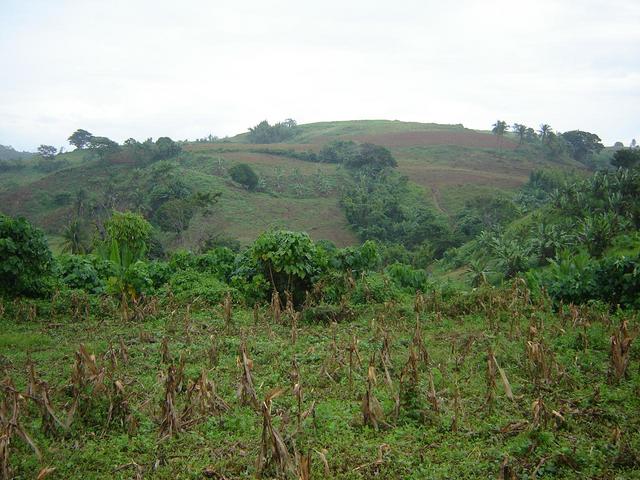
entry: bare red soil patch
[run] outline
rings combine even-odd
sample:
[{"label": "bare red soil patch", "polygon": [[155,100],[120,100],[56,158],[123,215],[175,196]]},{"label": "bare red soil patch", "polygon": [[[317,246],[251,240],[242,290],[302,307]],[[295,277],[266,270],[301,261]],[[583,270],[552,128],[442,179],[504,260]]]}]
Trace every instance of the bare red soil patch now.
[{"label": "bare red soil patch", "polygon": [[401,166],[400,170],[403,174],[407,175],[410,180],[419,184],[430,188],[434,187],[439,188],[449,186],[472,184],[497,187],[502,188],[515,188],[520,186],[525,183],[528,179],[527,175],[520,176],[516,176],[508,174],[502,174],[494,172],[477,170],[437,168],[425,168]]},{"label": "bare red soil patch", "polygon": [[[493,135],[468,130],[459,132],[453,131],[449,132],[445,131],[439,132],[402,132],[367,135],[359,135],[351,137],[355,140],[362,142],[369,142],[391,147],[427,146],[438,145],[453,145],[466,147],[487,148],[498,148],[498,139]],[[508,139],[502,138],[502,148],[511,150],[517,147],[516,143]]]}]

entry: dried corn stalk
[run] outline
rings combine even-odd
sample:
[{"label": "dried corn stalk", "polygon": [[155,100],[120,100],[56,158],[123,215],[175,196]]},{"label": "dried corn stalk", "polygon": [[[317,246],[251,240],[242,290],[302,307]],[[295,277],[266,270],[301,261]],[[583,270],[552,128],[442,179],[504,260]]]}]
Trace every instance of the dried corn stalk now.
[{"label": "dried corn stalk", "polygon": [[610,339],[610,355],[611,367],[610,371],[612,380],[619,381],[625,377],[627,368],[630,360],[630,350],[634,337],[628,332],[628,323],[625,319],[621,324],[619,328]]},{"label": "dried corn stalk", "polygon": [[175,435],[175,434],[179,433],[182,427],[175,403],[175,396],[177,388],[176,377],[176,368],[172,365],[170,365],[167,372],[167,376],[165,382],[165,391],[164,398],[161,405],[161,414],[160,435],[162,438]]},{"label": "dried corn stalk", "polygon": [[41,455],[39,450],[34,442],[21,425],[20,418],[20,405],[23,399],[22,395],[16,391],[14,386],[10,378],[6,378],[0,385],[0,390],[3,394],[4,398],[0,404],[0,479],[4,480],[12,478],[9,462],[11,450],[10,451],[11,442],[14,437],[19,437],[29,445],[39,459],[41,459]]},{"label": "dried corn stalk", "polygon": [[274,324],[279,324],[281,321],[282,310],[280,298],[279,293],[274,289],[272,293],[271,306],[271,311]]},{"label": "dried corn stalk", "polygon": [[374,387],[377,381],[375,367],[375,352],[372,356],[368,369],[367,380],[367,387],[362,399],[361,410],[362,411],[364,424],[372,427],[377,430],[381,426],[385,426],[387,425],[384,419],[384,414],[381,405],[374,395]]},{"label": "dried corn stalk", "polygon": [[271,411],[272,400],[283,393],[283,389],[274,389],[268,393],[261,405],[263,424],[261,440],[261,449],[256,464],[256,470],[260,476],[269,466],[274,466],[279,477],[284,477],[295,475],[295,468],[291,456],[282,436],[279,432],[273,425]]},{"label": "dried corn stalk", "polygon": [[238,360],[238,365],[241,370],[240,380],[238,386],[237,395],[243,405],[250,405],[257,409],[259,408],[258,401],[251,374],[251,370],[253,366],[253,361],[247,356],[246,344],[244,340],[240,343],[240,352]]}]

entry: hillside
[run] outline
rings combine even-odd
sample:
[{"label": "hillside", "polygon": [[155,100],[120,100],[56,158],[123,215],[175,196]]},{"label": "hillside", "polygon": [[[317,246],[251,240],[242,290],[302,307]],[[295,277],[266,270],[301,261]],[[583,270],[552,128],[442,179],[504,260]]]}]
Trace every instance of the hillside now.
[{"label": "hillside", "polygon": [[[295,158],[290,152],[318,152],[326,143],[336,140],[350,140],[387,146],[397,160],[399,172],[423,189],[425,201],[449,216],[455,215],[467,200],[481,194],[512,191],[527,181],[530,172],[535,169],[550,166],[566,169],[584,169],[582,165],[566,157],[549,159],[537,145],[518,145],[516,138],[505,137],[499,146],[495,136],[488,132],[467,129],[460,125],[443,125],[393,121],[373,120],[315,123],[298,126],[296,135],[285,143],[271,144],[250,144],[245,133],[223,142],[189,142],[182,145],[183,152],[175,159],[173,175],[190,188],[205,192],[221,192],[220,199],[208,214],[197,213],[185,231],[178,235],[166,234],[162,241],[168,247],[196,247],[205,237],[219,235],[236,238],[242,243],[249,243],[262,231],[271,226],[307,231],[316,239],[328,239],[340,246],[356,243],[357,237],[351,229],[339,204],[340,190],[344,182],[344,170],[335,164],[314,163]],[[116,208],[130,207],[132,190],[147,188],[136,182],[151,175],[154,165],[138,165],[134,159],[108,164],[97,159],[87,159],[85,152],[78,151],[56,156],[62,168],[48,173],[38,167],[38,159],[25,160],[25,168],[0,174],[0,204],[4,213],[24,215],[55,237],[74,216],[73,198],[79,189],[87,190],[89,198],[87,204],[100,201]],[[229,179],[228,168],[241,162],[250,164],[262,179],[265,192],[249,192]]]}]

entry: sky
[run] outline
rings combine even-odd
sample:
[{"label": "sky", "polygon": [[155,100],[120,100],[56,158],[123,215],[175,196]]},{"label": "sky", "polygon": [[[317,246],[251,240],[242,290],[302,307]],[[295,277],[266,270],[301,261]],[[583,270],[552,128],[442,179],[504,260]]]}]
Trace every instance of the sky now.
[{"label": "sky", "polygon": [[267,118],[271,123],[292,117],[300,123],[337,120],[378,119],[464,124],[468,128],[489,129],[497,119],[536,127],[545,122],[557,131],[584,130],[598,134],[606,144],[640,138],[640,0],[541,0],[530,2],[478,0],[434,1],[323,0],[314,2],[281,0],[258,1],[190,0],[172,1],[0,0],[0,143],[31,152],[41,144],[69,147],[66,138],[79,127],[120,142],[131,137],[141,140],[167,135],[175,139],[194,139],[211,134],[221,137],[239,133]]}]

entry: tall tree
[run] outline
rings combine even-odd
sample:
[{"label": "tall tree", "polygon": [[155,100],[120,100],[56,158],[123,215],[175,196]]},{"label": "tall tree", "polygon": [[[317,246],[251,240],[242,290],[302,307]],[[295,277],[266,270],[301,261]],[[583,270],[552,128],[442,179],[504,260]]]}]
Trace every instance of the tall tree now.
[{"label": "tall tree", "polygon": [[561,134],[564,140],[570,145],[574,159],[580,162],[584,163],[591,154],[600,152],[604,147],[599,137],[595,134],[588,132],[577,130],[573,130]]},{"label": "tall tree", "polygon": [[543,143],[545,144],[553,130],[551,126],[547,124],[541,124],[539,130],[540,138]]},{"label": "tall tree", "polygon": [[77,129],[68,139],[69,143],[74,146],[78,149],[81,149],[88,145],[93,137],[91,133],[86,130],[82,129]]},{"label": "tall tree", "polygon": [[612,165],[619,168],[625,168],[629,169],[634,167],[640,164],[640,149],[634,148],[630,148],[626,149],[621,149],[615,152],[611,161]]},{"label": "tall tree", "polygon": [[40,145],[37,150],[39,155],[43,158],[47,160],[50,160],[54,158],[58,150],[54,147],[49,145]]},{"label": "tall tree", "polygon": [[496,135],[498,146],[501,150],[502,146],[502,140],[505,134],[508,129],[508,126],[506,122],[501,120],[497,120],[495,124],[493,124],[492,133]]},{"label": "tall tree", "polygon": [[525,125],[517,123],[514,123],[511,128],[512,128],[512,131],[516,133],[519,139],[519,144],[521,145],[524,141],[524,139],[528,129]]},{"label": "tall tree", "polygon": [[66,226],[62,234],[64,241],[62,247],[63,253],[82,254],[87,253],[88,250],[86,244],[87,243],[80,223],[76,218]]}]

